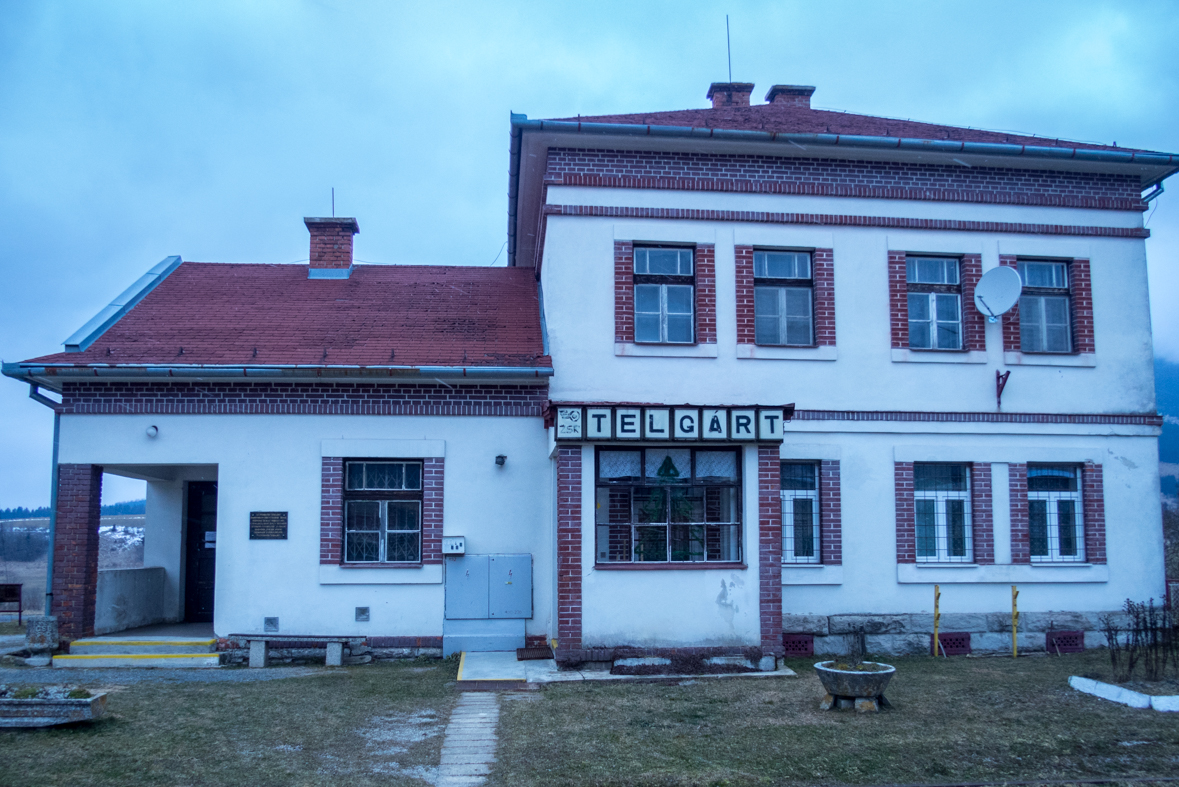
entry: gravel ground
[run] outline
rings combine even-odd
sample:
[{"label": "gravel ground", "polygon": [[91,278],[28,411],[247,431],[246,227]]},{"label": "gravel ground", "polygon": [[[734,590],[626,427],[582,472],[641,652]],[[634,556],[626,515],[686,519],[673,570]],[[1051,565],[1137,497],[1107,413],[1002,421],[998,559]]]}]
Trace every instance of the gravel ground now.
[{"label": "gravel ground", "polygon": [[75,684],[128,685],[140,683],[233,683],[267,681],[330,674],[342,674],[329,671],[321,667],[272,667],[264,669],[222,667],[198,669],[134,668],[112,669],[64,669],[0,668],[0,684]]}]

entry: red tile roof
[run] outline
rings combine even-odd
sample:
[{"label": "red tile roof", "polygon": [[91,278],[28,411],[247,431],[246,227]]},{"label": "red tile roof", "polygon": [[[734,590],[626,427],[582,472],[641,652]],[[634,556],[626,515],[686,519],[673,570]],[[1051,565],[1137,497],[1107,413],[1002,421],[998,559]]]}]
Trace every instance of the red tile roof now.
[{"label": "red tile roof", "polygon": [[745,107],[704,108],[616,115],[586,116],[556,119],[573,122],[610,123],[638,125],[655,125],[794,133],[818,133],[1010,144],[1135,152],[1135,149],[1049,138],[926,123],[777,104],[764,104]]},{"label": "red tile roof", "polygon": [[356,265],[349,280],[309,280],[306,265],[225,264],[185,262],[83,352],[48,355],[31,362],[79,364],[154,364],[432,366],[550,366],[543,350],[536,282],[531,269],[441,266]]}]

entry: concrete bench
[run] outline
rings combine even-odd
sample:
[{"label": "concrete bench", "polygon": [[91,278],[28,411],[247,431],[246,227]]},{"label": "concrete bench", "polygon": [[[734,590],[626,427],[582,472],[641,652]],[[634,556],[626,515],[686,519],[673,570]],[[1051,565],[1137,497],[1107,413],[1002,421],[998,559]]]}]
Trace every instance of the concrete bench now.
[{"label": "concrete bench", "polygon": [[362,645],[366,639],[362,637],[299,636],[295,635],[245,635],[239,634],[229,636],[233,639],[246,639],[249,644],[249,668],[264,668],[268,666],[268,654],[270,646],[279,647],[296,643],[324,643],[326,652],[325,666],[342,666],[343,646],[347,644],[352,645]]}]

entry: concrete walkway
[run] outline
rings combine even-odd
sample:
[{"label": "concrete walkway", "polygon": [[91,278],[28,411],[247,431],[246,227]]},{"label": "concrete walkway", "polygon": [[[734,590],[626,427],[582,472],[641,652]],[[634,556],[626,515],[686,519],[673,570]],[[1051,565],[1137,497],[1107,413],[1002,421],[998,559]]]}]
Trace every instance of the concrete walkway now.
[{"label": "concrete walkway", "polygon": [[464,692],[451,716],[443,742],[437,787],[472,787],[483,784],[494,762],[497,742],[496,731],[499,713],[499,699],[496,693]]}]

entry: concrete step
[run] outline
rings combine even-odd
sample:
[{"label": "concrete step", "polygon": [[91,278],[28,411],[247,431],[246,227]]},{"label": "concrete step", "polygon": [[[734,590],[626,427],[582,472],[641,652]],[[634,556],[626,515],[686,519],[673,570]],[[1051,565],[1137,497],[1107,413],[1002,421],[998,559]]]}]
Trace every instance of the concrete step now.
[{"label": "concrete step", "polygon": [[70,646],[70,655],[138,655],[155,654],[166,655],[189,654],[207,654],[216,652],[216,639],[154,638],[150,639],[93,638],[73,641]]},{"label": "concrete step", "polygon": [[53,657],[53,668],[62,668],[158,667],[171,668],[214,668],[220,666],[220,656],[215,653],[183,653],[179,654],[157,653],[125,654],[99,654],[77,655],[72,653],[68,655],[57,655]]},{"label": "concrete step", "polygon": [[525,641],[525,621],[521,619],[487,619],[459,620],[445,619],[443,626],[443,653],[444,657],[465,651],[510,651],[514,659],[516,649],[524,647]]}]

